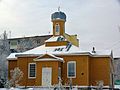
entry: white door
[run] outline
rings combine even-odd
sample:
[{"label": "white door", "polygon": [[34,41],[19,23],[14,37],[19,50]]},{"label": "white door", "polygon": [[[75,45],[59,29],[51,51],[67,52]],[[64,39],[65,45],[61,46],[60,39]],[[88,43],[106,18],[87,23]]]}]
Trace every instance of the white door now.
[{"label": "white door", "polygon": [[52,68],[48,67],[43,67],[42,70],[42,86],[51,86],[52,74]]}]

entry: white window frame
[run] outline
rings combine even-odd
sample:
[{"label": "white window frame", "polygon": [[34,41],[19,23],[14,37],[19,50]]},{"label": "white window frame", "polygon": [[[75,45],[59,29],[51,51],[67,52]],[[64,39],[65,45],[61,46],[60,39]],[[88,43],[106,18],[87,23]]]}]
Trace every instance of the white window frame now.
[{"label": "white window frame", "polygon": [[[33,79],[36,78],[36,74],[37,70],[36,71],[37,67],[36,69],[36,63],[29,63],[28,68],[28,77],[29,79]],[[35,65],[35,77],[30,77],[30,65],[33,64]]]},{"label": "white window frame", "polygon": [[[76,65],[76,61],[68,61],[67,63],[67,78],[76,78]],[[69,76],[68,74],[69,74],[68,70],[68,66],[70,63],[74,63],[75,75],[75,76]]]}]

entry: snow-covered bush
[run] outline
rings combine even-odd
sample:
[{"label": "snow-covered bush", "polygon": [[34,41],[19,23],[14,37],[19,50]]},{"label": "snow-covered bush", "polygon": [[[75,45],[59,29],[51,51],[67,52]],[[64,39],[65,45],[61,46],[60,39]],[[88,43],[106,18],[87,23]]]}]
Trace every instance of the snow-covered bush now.
[{"label": "snow-covered bush", "polygon": [[17,67],[15,68],[13,69],[15,70],[11,70],[10,73],[11,79],[6,83],[6,87],[9,87],[7,88],[12,87],[16,87],[17,84],[18,86],[18,84],[22,78],[23,76],[23,72]]}]

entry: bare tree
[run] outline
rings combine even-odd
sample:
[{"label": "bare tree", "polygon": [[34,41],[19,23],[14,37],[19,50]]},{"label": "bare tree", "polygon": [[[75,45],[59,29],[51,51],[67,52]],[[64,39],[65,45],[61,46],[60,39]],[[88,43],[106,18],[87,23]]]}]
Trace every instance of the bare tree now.
[{"label": "bare tree", "polygon": [[10,54],[9,43],[8,39],[7,38],[7,34],[5,30],[4,33],[0,35],[0,79],[3,80],[3,78],[6,82],[7,78],[7,62],[6,57]]}]

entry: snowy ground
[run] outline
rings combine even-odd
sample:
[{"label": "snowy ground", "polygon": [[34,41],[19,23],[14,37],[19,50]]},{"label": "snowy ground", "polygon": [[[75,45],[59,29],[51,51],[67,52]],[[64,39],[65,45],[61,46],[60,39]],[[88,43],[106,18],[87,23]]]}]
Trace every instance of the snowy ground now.
[{"label": "snowy ground", "polygon": [[26,89],[14,88],[6,89],[8,88],[1,88],[0,90],[53,90],[55,89],[43,88],[30,88]]},{"label": "snowy ground", "polygon": [[[26,89],[14,88],[6,89],[8,88],[1,88],[0,90],[55,90],[52,88],[30,88]],[[80,89],[74,88],[71,90],[78,90]],[[102,89],[105,90],[110,90],[108,89]],[[95,89],[90,89],[93,90],[97,90]],[[63,89],[62,88],[62,90],[63,90]],[[64,88],[64,90],[65,90],[65,89]]]},{"label": "snowy ground", "polygon": [[[0,90],[54,90],[53,86],[52,88],[46,87],[41,88],[37,87],[38,88],[35,87],[33,88],[9,88],[11,89],[5,88],[0,88]],[[120,85],[115,85],[115,88],[119,88],[120,90]],[[80,90],[76,88],[78,87],[75,87],[71,90]],[[102,89],[105,90],[110,90],[108,89]],[[93,90],[97,90],[95,89],[90,89]],[[65,90],[67,89],[63,89],[61,90]],[[60,90],[60,89],[59,88],[59,90]]]},{"label": "snowy ground", "polygon": [[1,88],[0,90],[52,90],[54,89],[42,88],[30,88],[26,89],[14,88],[6,89],[8,88]]},{"label": "snowy ground", "polygon": [[[14,88],[6,89],[8,88],[1,88],[0,90],[55,90],[52,88],[30,88],[26,89]],[[75,88],[73,89],[71,90],[79,90]],[[64,90],[65,90],[65,89],[64,88]]]}]

